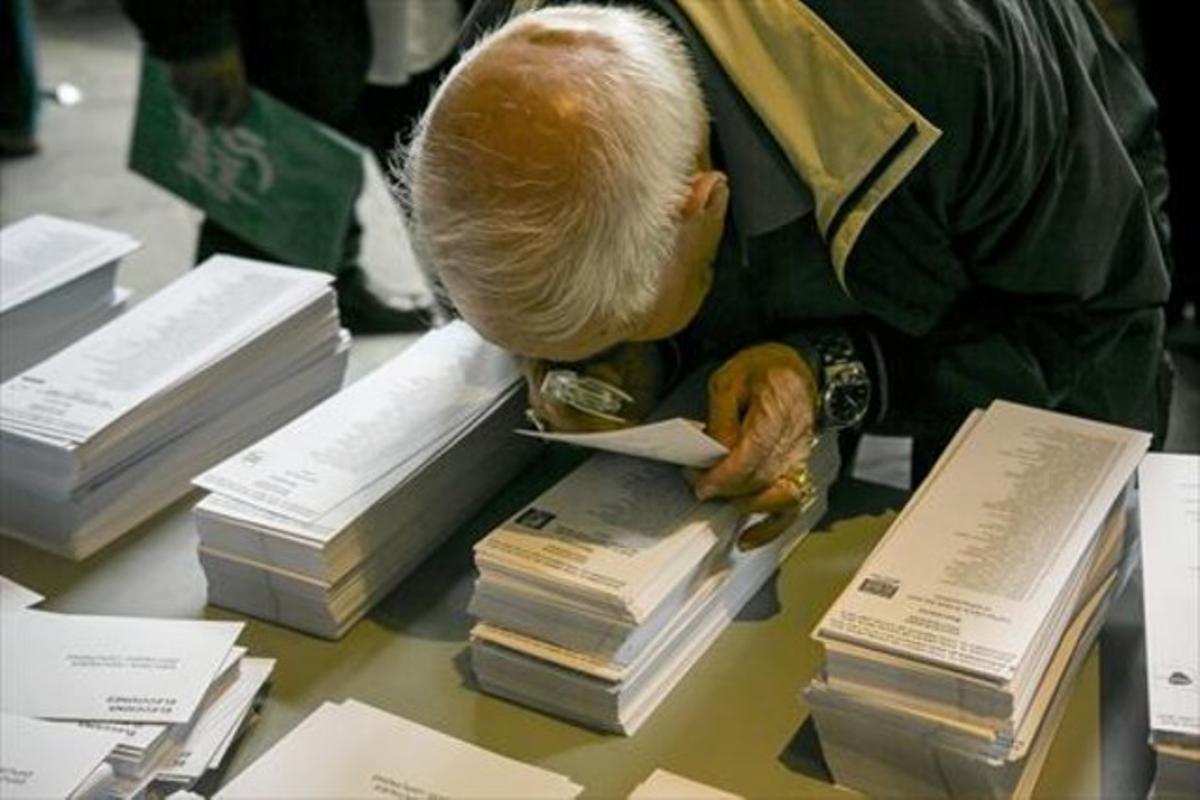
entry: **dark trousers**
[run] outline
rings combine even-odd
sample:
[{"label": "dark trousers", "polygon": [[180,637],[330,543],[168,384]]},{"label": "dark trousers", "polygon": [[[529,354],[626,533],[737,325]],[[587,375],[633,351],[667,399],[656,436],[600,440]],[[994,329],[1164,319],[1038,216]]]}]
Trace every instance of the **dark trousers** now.
[{"label": "dark trousers", "polygon": [[0,5],[0,132],[21,136],[32,136],[36,129],[38,94],[34,29],[30,0],[4,0]]}]

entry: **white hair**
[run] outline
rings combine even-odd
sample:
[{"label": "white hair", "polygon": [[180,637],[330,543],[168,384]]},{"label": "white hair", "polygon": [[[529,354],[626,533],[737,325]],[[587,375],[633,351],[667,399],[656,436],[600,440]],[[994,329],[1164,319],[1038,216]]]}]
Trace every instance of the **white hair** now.
[{"label": "white hair", "polygon": [[[638,10],[579,4],[540,9],[519,16],[482,38],[458,63],[438,89],[416,129],[404,159],[400,190],[410,212],[414,248],[424,268],[438,279],[461,314],[485,336],[520,352],[519,342],[554,343],[596,331],[626,333],[649,313],[658,297],[662,273],[673,254],[682,206],[708,124],[701,89],[683,41],[663,20]],[[472,64],[490,49],[518,35],[543,35],[546,31],[579,34],[600,45],[604,57],[599,68],[556,71],[545,79],[569,89],[581,127],[581,146],[571,150],[570,165],[556,162],[555,175],[536,168],[536,153],[498,153],[476,136],[449,133],[437,113],[456,84],[470,84]],[[503,179],[477,167],[482,158],[502,165]],[[461,191],[461,183],[469,177],[486,192]]]}]

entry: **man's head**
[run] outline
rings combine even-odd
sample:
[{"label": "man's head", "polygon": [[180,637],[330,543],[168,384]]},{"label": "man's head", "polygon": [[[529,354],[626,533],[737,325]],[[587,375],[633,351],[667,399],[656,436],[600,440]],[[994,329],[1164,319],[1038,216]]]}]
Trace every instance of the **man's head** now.
[{"label": "man's head", "polygon": [[721,232],[727,199],[725,178],[707,165],[707,121],[701,91],[682,41],[664,22],[633,10],[585,6],[541,9],[518,17],[482,39],[456,66],[434,96],[408,151],[404,175],[418,257],[439,277],[460,313],[487,338],[522,355],[560,360],[582,359],[621,341],[654,339],[674,333],[694,316],[708,288],[710,264]]}]

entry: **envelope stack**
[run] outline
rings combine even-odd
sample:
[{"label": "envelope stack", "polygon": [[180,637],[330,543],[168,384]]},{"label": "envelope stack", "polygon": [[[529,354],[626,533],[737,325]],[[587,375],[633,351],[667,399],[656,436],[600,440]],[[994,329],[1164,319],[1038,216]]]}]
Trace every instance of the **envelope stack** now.
[{"label": "envelope stack", "polygon": [[0,381],[9,379],[111,320],[124,310],[130,291],[114,285],[120,259],[141,245],[126,234],[46,215],[36,215],[0,229]]},{"label": "envelope stack", "polygon": [[1150,731],[1149,740],[1155,753],[1156,769],[1150,797],[1154,800],[1194,799],[1200,791],[1200,454],[1149,453],[1138,470],[1140,533]]},{"label": "envelope stack", "polygon": [[190,788],[220,766],[233,742],[256,718],[275,661],[250,657],[235,643],[243,623],[69,615],[14,607],[9,603],[0,619],[0,769],[13,796],[132,798]]},{"label": "envelope stack", "polygon": [[737,511],[727,503],[697,501],[676,465],[605,452],[594,456],[475,545],[475,560],[479,573],[469,611],[480,619],[471,632],[471,659],[480,686],[486,691],[589,726],[632,735],[823,515],[827,489],[837,475],[839,462],[835,436],[819,438],[808,464],[809,493],[789,529],[770,544],[744,553],[733,544],[741,522]]},{"label": "envelope stack", "polygon": [[195,509],[201,559],[208,581],[209,602],[328,638],[339,638],[525,465],[538,446],[511,433],[524,419],[523,382],[514,357],[485,342],[464,322],[455,322],[424,335],[400,355],[297,420],[199,477],[195,483],[211,492]]},{"label": "envelope stack", "polygon": [[0,387],[0,525],[6,534],[74,559],[86,557],[189,490],[191,478],[337,391],[344,372],[349,339],[339,327],[334,294],[326,274],[217,255],[123,315]]},{"label": "envelope stack", "polygon": [[1127,486],[1151,439],[1148,434],[999,401],[968,418],[929,475],[818,626],[815,636],[826,649],[823,669],[805,692],[828,765],[838,783],[872,795],[938,797],[1029,797],[1074,684],[1130,563]]}]

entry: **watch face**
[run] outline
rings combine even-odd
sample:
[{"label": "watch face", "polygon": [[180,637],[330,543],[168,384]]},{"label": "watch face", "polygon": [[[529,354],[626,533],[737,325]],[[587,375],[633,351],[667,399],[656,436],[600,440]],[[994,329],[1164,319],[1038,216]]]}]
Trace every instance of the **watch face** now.
[{"label": "watch face", "polygon": [[861,364],[847,364],[827,375],[827,385],[824,394],[823,414],[825,425],[834,428],[842,428],[854,425],[861,421],[869,408],[870,398],[870,382],[865,370]]}]

